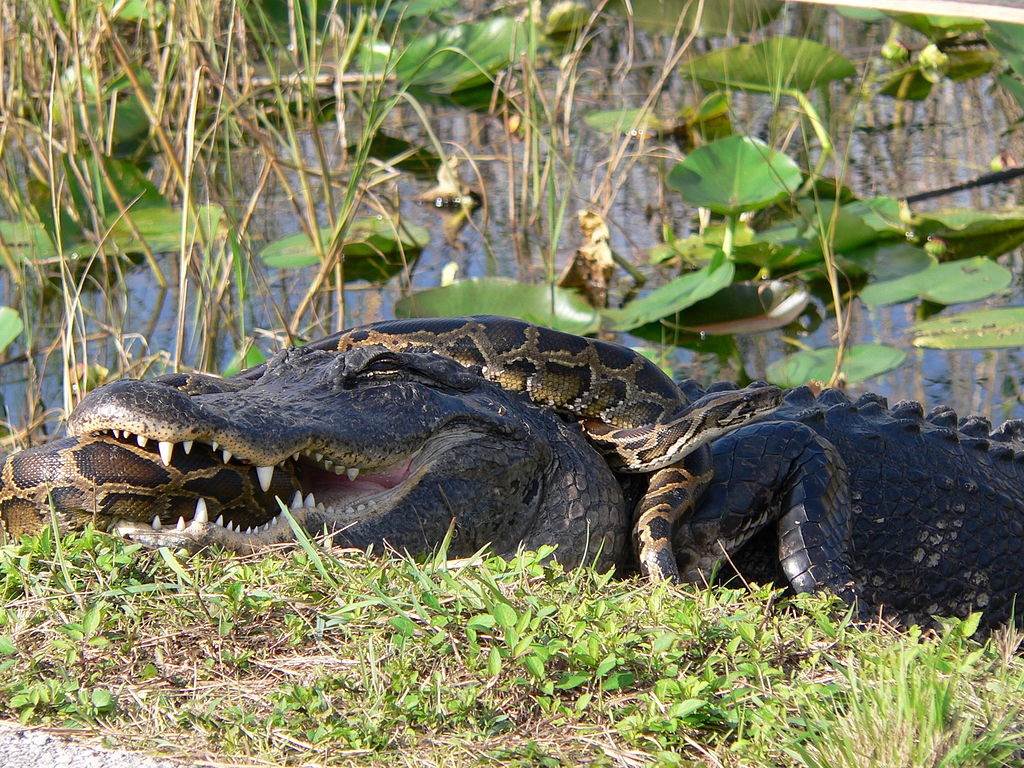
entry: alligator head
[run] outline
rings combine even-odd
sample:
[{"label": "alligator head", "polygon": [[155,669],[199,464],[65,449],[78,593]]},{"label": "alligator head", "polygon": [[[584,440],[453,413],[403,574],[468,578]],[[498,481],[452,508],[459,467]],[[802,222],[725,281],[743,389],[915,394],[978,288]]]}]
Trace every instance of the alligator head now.
[{"label": "alligator head", "polygon": [[219,546],[240,551],[294,539],[284,509],[298,525],[314,535],[327,530],[340,544],[364,548],[382,544],[419,553],[437,544],[453,529],[452,555],[468,554],[489,543],[501,554],[552,543],[582,552],[580,530],[596,537],[591,553],[604,547],[609,564],[626,539],[627,520],[618,483],[576,429],[448,358],[427,352],[396,352],[370,345],[340,353],[306,348],[287,349],[252,371],[227,379],[203,375],[168,375],[145,381],[121,380],[97,389],[84,399],[68,421],[69,437],[10,457],[0,473],[0,518],[10,532],[32,532],[48,522],[51,508],[61,526],[74,527],[88,521],[152,545]]}]

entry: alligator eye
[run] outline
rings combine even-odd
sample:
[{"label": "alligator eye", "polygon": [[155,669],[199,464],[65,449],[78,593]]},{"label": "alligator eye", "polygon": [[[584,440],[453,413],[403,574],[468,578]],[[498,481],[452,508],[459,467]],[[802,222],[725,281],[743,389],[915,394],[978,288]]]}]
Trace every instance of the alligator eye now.
[{"label": "alligator eye", "polygon": [[400,360],[395,356],[387,354],[382,354],[369,361],[362,367],[358,373],[359,377],[363,378],[378,379],[390,379],[397,378],[403,375],[404,367]]}]

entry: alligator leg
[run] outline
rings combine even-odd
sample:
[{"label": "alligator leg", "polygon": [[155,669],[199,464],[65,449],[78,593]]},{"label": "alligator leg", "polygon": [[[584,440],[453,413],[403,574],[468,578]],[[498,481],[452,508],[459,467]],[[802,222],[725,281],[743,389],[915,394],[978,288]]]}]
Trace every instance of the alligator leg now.
[{"label": "alligator leg", "polygon": [[852,508],[845,464],[833,445],[800,422],[764,422],[747,426],[719,439],[712,445],[714,478],[694,513],[681,518],[673,538],[680,575],[683,581],[705,581],[726,556],[737,551],[765,526],[776,524],[778,562],[790,585],[798,592],[829,590],[851,603],[857,594],[851,568]]}]

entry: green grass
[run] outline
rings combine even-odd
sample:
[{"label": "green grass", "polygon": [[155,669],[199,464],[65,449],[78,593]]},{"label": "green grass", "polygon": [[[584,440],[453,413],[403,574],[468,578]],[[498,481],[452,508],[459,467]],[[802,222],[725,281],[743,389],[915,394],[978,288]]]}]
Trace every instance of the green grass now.
[{"label": "green grass", "polygon": [[0,549],[4,594],[0,620],[0,715],[28,724],[80,728],[123,746],[187,758],[276,764],[609,765],[631,764],[952,766],[1024,764],[1024,666],[1014,652],[1018,637],[1001,633],[982,646],[963,637],[963,625],[953,624],[939,636],[851,626],[826,598],[781,599],[771,589],[681,589],[601,576],[587,569],[566,573],[528,552],[511,564],[492,558],[469,564],[384,559],[309,547],[249,558],[206,554],[187,559],[168,550],[150,551],[89,530],[56,542],[49,535]]}]

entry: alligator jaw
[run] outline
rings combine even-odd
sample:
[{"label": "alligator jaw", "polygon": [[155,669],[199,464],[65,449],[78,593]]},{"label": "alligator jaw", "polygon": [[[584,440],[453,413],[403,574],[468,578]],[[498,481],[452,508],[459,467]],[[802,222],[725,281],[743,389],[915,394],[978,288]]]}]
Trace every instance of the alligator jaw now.
[{"label": "alligator jaw", "polygon": [[[211,512],[219,503],[201,495],[195,499],[195,510],[191,517],[182,515],[173,523],[156,516],[149,522],[115,518],[108,527],[110,531],[147,545],[183,547],[194,550],[213,545],[237,552],[253,552],[263,547],[295,541],[289,517],[304,531],[332,534],[367,521],[394,508],[440,454],[463,442],[449,436],[432,440],[411,456],[398,460],[386,468],[369,470],[345,466],[315,451],[303,452],[270,468],[274,478],[286,474],[298,488],[287,503],[280,495],[272,497],[277,509],[252,510],[257,522],[247,519],[245,524],[237,524],[229,517]],[[217,447],[195,443],[185,451],[195,457],[206,453],[215,460],[227,459],[224,466],[242,474],[254,471],[254,467],[222,453]],[[135,440],[141,448],[146,442],[123,432],[114,436],[120,441]],[[264,492],[269,486],[263,467],[255,468]],[[162,457],[165,449],[159,448]]]}]

